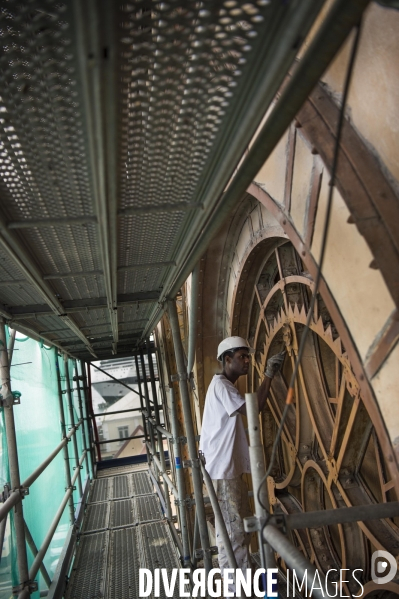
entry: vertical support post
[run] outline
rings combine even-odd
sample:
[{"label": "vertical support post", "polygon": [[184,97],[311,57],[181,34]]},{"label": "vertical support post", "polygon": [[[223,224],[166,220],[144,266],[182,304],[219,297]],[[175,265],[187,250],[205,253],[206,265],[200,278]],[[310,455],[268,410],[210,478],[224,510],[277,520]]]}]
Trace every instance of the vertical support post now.
[{"label": "vertical support post", "polygon": [[83,394],[86,414],[87,418],[86,422],[87,422],[88,442],[90,457],[91,474],[92,476],[94,471],[95,457],[95,446],[93,436],[93,427],[92,420],[90,416],[90,409],[88,389],[88,383],[86,373],[86,369],[85,362],[79,359],[80,363],[81,373],[81,378],[83,385]]},{"label": "vertical support post", "polygon": [[187,382],[187,374],[184,359],[183,348],[180,333],[176,304],[174,300],[168,300],[168,310],[172,333],[179,381],[179,385],[186,431],[189,455],[192,465],[192,476],[201,544],[204,554],[204,563],[206,571],[209,572],[212,568],[212,558],[210,550],[209,539],[202,490],[202,479],[194,431],[191,405]]},{"label": "vertical support post", "polygon": [[[160,420],[159,407],[158,402],[153,363],[153,355],[149,341],[147,338],[146,344],[151,384],[151,388],[156,422],[157,426],[161,426]],[[156,430],[161,464],[163,473],[166,473],[166,463],[163,446],[162,434],[157,428]],[[164,493],[166,502],[167,514],[167,519],[172,520],[172,513],[169,492],[169,488],[164,479]]]},{"label": "vertical support post", "polygon": [[196,557],[195,552],[197,548],[199,536],[199,531],[197,514],[195,514],[194,527],[193,539],[191,557],[191,562],[193,567],[196,568],[197,564],[198,561]]},{"label": "vertical support post", "polygon": [[[54,347],[55,363],[56,370],[57,376],[57,380],[59,404],[59,413],[61,428],[61,434],[63,440],[66,436],[66,432],[65,417],[62,394],[61,380],[58,357],[58,350]],[[65,468],[65,474],[66,486],[68,489],[72,487],[71,480],[70,466],[68,448],[66,444],[63,449],[64,460]],[[73,498],[71,493],[68,502],[69,507],[70,519],[71,523],[73,524],[75,520]]]},{"label": "vertical support post", "polygon": [[145,437],[145,443],[147,443],[149,439],[147,427],[147,420],[144,414],[144,400],[142,390],[138,359],[137,354],[135,354],[135,362],[137,381],[138,382],[140,402],[144,433]]},{"label": "vertical support post", "polygon": [[85,456],[86,470],[90,479],[89,463],[88,458],[89,453],[86,438],[85,421],[82,403],[81,391],[79,375],[78,370],[77,363],[75,360],[75,367],[74,367],[76,383],[77,385],[78,399],[79,417],[82,422],[82,435],[83,449],[86,451]]},{"label": "vertical support post", "polygon": [[[174,390],[171,386],[170,391],[171,421],[171,428],[174,439],[174,454],[175,460],[176,480],[178,492],[180,524],[182,537],[184,565],[190,565],[190,554],[187,522],[184,499],[185,501],[185,490],[184,475],[182,467],[179,437],[178,421]],[[197,524],[197,514],[195,517],[195,521]]]},{"label": "vertical support post", "polygon": [[97,455],[99,463],[101,460],[101,451],[99,441],[99,437],[95,418],[93,408],[91,386],[91,368],[90,363],[87,363],[87,382],[88,400],[90,411],[90,416],[92,420],[93,427],[96,444]]},{"label": "vertical support post", "polygon": [[8,362],[11,367],[14,348],[15,342],[16,331],[11,329],[9,329],[10,336],[8,346],[7,353],[8,351]]},{"label": "vertical support post", "polygon": [[[10,481],[12,490],[19,490],[21,486],[19,467],[17,444],[13,406],[13,397],[11,392],[9,359],[7,350],[6,333],[4,321],[0,322],[0,376],[2,388],[2,393],[4,405],[4,415],[6,430],[6,438],[10,472]],[[14,523],[16,536],[17,552],[17,560],[19,580],[20,584],[29,585],[29,574],[25,536],[25,530],[22,501],[18,501],[14,508]],[[11,334],[15,337],[15,331]]]},{"label": "vertical support post", "polygon": [[2,520],[0,523],[0,564],[1,562],[2,553],[4,542],[5,534],[8,518],[8,513]]},{"label": "vertical support post", "polygon": [[[65,377],[66,381],[66,387],[68,404],[70,421],[70,426],[73,427],[75,426],[75,422],[73,410],[72,394],[71,390],[69,374],[68,362],[68,358],[66,354],[64,354]],[[78,485],[79,495],[81,498],[83,494],[81,476],[79,461],[79,455],[77,443],[77,436],[76,433],[73,437],[73,444],[75,460],[75,466],[79,471],[77,479]]]},{"label": "vertical support post", "polygon": [[[255,507],[255,513],[258,518],[266,516],[266,511],[259,502],[258,497],[258,492],[261,481],[266,471],[265,467],[263,447],[261,442],[259,420],[259,411],[257,393],[245,393],[249,440],[250,442],[249,450]],[[262,566],[262,568],[277,568],[276,564],[274,552],[270,545],[264,542],[259,531],[258,536]],[[266,485],[264,484],[261,489],[260,494],[261,501],[268,511],[270,510],[269,502]]]},{"label": "vertical support post", "polygon": [[151,416],[151,408],[149,398],[148,385],[147,385],[145,365],[144,358],[143,350],[140,348],[140,359],[143,376],[144,397],[145,397],[146,408],[148,416],[148,427],[150,439],[152,450],[155,454],[156,450],[154,432],[152,424],[150,420]]}]

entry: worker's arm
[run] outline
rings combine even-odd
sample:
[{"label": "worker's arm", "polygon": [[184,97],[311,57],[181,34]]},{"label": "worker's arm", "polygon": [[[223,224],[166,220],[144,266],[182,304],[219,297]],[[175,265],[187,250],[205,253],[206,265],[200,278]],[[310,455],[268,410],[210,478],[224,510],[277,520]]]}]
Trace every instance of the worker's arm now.
[{"label": "worker's arm", "polygon": [[[260,412],[264,409],[271,384],[272,380],[274,376],[280,369],[284,361],[284,357],[286,352],[284,351],[271,357],[267,362],[264,380],[262,382],[258,389],[257,393],[259,412]],[[239,408],[238,412],[243,415],[246,415],[246,405],[245,403]]]}]

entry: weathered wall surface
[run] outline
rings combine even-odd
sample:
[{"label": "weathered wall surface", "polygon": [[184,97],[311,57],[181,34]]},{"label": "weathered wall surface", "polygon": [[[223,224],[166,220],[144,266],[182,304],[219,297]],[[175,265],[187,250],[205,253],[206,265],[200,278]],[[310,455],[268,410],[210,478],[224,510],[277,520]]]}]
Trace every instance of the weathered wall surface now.
[{"label": "weathered wall surface", "polygon": [[[399,419],[386,417],[396,408],[399,371],[392,366],[397,350],[398,324],[395,300],[397,296],[381,264],[381,255],[376,264],[372,233],[364,225],[369,215],[359,213],[352,196],[357,196],[358,185],[377,206],[376,225],[388,227],[380,233],[382,239],[392,236],[388,218],[382,218],[377,204],[382,200],[372,183],[383,179],[389,192],[386,200],[395,211],[399,205],[395,178],[399,181],[399,138],[397,134],[399,95],[399,36],[399,12],[372,4],[366,13],[347,110],[347,121],[342,151],[346,161],[338,172],[324,266],[325,291],[331,298],[336,308],[336,325],[347,346],[351,344],[356,377],[363,378],[363,386],[383,417],[392,443],[399,437]],[[256,185],[211,245],[201,264],[201,296],[197,319],[201,321],[197,342],[197,374],[200,407],[212,375],[220,369],[215,357],[216,346],[225,335],[241,333],[250,325],[236,306],[249,306],[253,299],[253,281],[245,279],[246,265],[254,248],[259,247],[266,259],[271,250],[285,239],[291,239],[311,273],[318,261],[326,206],[328,196],[334,139],[334,129],[328,147],[317,147],[319,140],[305,120],[314,121],[305,110],[298,115],[299,129],[292,125],[256,177]],[[350,38],[323,78],[320,94],[308,105],[329,129],[335,117],[327,103],[323,104],[323,93],[333,98],[337,113],[351,44]],[[398,258],[394,241],[385,252],[383,263]],[[363,151],[371,157],[365,173],[359,172],[357,164],[362,162]]]},{"label": "weathered wall surface", "polygon": [[[399,54],[399,11],[382,7],[372,2],[364,16],[361,39],[356,61],[356,66],[352,80],[348,103],[350,117],[354,126],[374,150],[391,175],[399,182],[398,136],[399,130],[399,62],[397,58]],[[351,36],[322,79],[339,99],[342,92],[344,77],[352,41]]]}]

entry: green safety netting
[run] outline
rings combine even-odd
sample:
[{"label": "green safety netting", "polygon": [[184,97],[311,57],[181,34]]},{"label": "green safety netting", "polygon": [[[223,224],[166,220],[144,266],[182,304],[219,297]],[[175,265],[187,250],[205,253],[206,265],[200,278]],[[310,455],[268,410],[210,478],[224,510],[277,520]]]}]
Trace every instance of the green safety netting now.
[{"label": "green safety netting", "polygon": [[[55,348],[46,348],[43,344],[26,337],[22,338],[17,335],[11,366],[11,390],[21,392],[21,404],[14,406],[14,412],[21,482],[37,468],[62,440],[58,378],[60,376],[62,390],[67,391],[66,377],[68,374],[72,393],[73,415],[76,424],[80,418],[79,399],[75,374],[75,362],[69,359],[66,364]],[[66,483],[64,454],[62,450],[29,489],[29,494],[23,501],[24,517],[36,546],[40,548],[64,496]],[[19,583],[16,565],[15,539],[12,520],[7,529],[3,555],[0,566],[0,599],[9,599],[11,595],[11,586]],[[51,579],[54,573],[70,524],[70,512],[67,504],[45,557],[44,564]],[[1,456],[0,475],[1,492],[9,478],[6,439],[3,412],[1,408],[0,413]],[[71,425],[67,392],[62,394],[62,401],[67,432]],[[75,461],[74,444],[71,440],[67,445],[71,478],[74,473]],[[40,572],[35,578],[39,584],[39,591],[30,596],[34,599],[39,599],[39,592],[48,588]],[[79,458],[83,451],[83,427],[76,434]],[[89,455],[80,472],[83,487],[88,475]],[[73,496],[74,506],[76,510],[80,497],[78,481]],[[33,563],[32,551],[27,547],[29,566]],[[83,414],[86,418],[84,396],[81,390]],[[88,440],[87,421],[85,425],[86,440]],[[78,375],[82,374],[81,365],[78,365]],[[83,382],[79,381],[82,388]]]}]

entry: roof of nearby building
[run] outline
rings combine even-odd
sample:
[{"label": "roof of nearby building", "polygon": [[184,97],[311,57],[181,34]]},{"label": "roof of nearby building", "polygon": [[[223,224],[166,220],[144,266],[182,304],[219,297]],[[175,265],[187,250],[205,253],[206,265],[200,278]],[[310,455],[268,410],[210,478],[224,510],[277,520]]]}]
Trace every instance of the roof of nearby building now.
[{"label": "roof of nearby building", "polygon": [[135,409],[140,407],[140,398],[132,390],[123,397],[117,401],[104,411],[104,414],[101,418],[101,422],[109,422],[115,420],[119,420],[141,415],[141,412],[130,412],[119,414],[107,414],[107,412],[112,412],[129,409],[130,408]]}]

